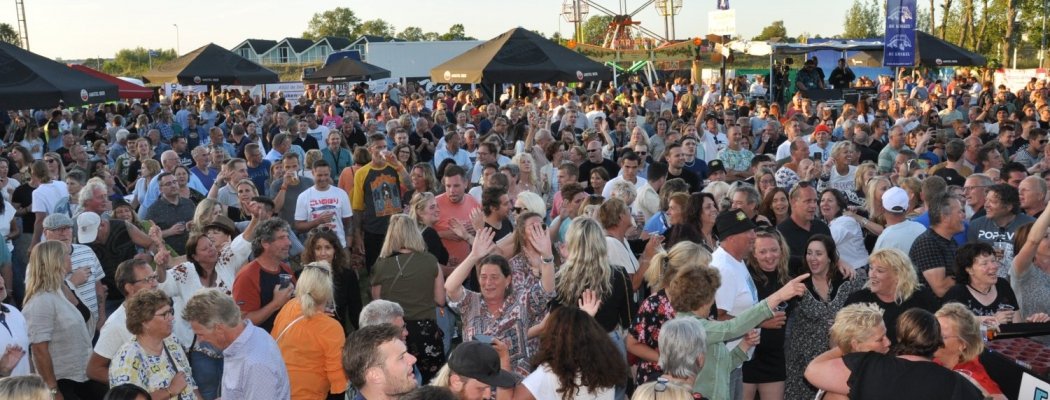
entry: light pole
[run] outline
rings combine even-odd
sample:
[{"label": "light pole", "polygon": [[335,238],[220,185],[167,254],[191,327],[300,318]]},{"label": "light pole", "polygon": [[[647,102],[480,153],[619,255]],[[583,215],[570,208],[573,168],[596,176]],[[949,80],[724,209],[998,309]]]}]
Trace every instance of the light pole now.
[{"label": "light pole", "polygon": [[177,24],[173,24],[174,27],[176,31],[176,56],[177,58],[181,54],[179,40],[179,28]]}]

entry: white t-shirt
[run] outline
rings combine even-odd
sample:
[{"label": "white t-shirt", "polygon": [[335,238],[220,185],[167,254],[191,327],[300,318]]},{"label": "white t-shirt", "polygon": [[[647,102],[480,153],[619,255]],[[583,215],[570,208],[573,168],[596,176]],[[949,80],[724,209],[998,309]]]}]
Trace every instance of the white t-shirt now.
[{"label": "white t-shirt", "polygon": [[3,197],[4,200],[10,202],[14,191],[20,185],[18,181],[14,179],[9,178],[7,185],[1,188]]},{"label": "white t-shirt", "polygon": [[4,209],[3,213],[0,213],[0,235],[5,238],[10,232],[11,221],[14,219],[16,210],[14,206],[8,201],[10,200],[5,199],[3,205],[4,203]]},{"label": "white t-shirt", "polygon": [[848,172],[844,175],[840,175],[836,167],[832,167],[828,183],[828,187],[844,191],[849,191],[856,190],[855,174],[858,167],[850,165],[848,168]]},{"label": "white t-shirt", "polygon": [[903,222],[886,227],[878,238],[874,246],[873,251],[885,248],[895,248],[907,254],[915,240],[928,229],[918,222],[907,220],[903,221]]},{"label": "white t-shirt", "polygon": [[838,252],[841,260],[855,269],[863,266],[868,265],[868,253],[864,245],[864,240],[862,228],[853,218],[846,216],[842,216],[833,219],[829,225],[832,237],[837,245]]},{"label": "white t-shirt", "polygon": [[96,343],[93,351],[100,356],[110,360],[112,360],[121,346],[132,340],[134,336],[129,332],[126,326],[126,311],[123,304],[108,316],[99,334],[99,339]]},{"label": "white t-shirt", "polygon": [[[562,395],[556,391],[560,388],[560,383],[558,378],[551,370],[548,364],[542,364],[538,368],[523,379],[522,383],[536,399],[562,399]],[[613,400],[615,393],[613,388],[603,388],[596,391],[596,393],[591,393],[588,388],[581,387],[574,399],[579,400]]]},{"label": "white t-shirt", "polygon": [[324,125],[319,125],[313,129],[308,129],[307,133],[314,138],[318,142],[319,146],[323,146],[326,141],[328,135],[331,129]]},{"label": "white t-shirt", "polygon": [[346,192],[338,187],[332,186],[323,191],[319,190],[314,186],[301,193],[297,199],[295,217],[295,221],[305,221],[317,219],[328,212],[336,213],[328,225],[340,239],[342,246],[346,247],[345,229],[342,219],[351,217],[352,213],[349,198]]},{"label": "white t-shirt", "polygon": [[[712,260],[710,265],[718,270],[721,276],[721,285],[715,293],[715,302],[718,309],[725,310],[730,316],[737,316],[756,304],[759,300],[756,288],[746,266],[742,260],[737,260],[720,246],[712,255]],[[741,340],[737,339],[726,343],[727,348],[735,349]]]},{"label": "white t-shirt", "polygon": [[[610,198],[614,184],[620,181],[626,181],[622,174],[608,181],[603,190],[602,195],[606,199]],[[640,176],[636,176],[636,182],[632,185],[634,185],[635,192],[642,187],[647,184],[647,180]]]},{"label": "white t-shirt", "polygon": [[61,213],[69,215],[69,195],[68,188],[65,182],[57,180],[52,180],[51,182],[40,185],[37,189],[32,192],[32,203],[31,212],[43,212],[48,214]]},{"label": "white t-shirt", "polygon": [[25,318],[18,309],[11,305],[2,305],[5,311],[5,322],[8,328],[7,330],[0,324],[0,349],[3,349],[10,345],[15,345],[20,347],[26,351],[26,355],[17,363],[11,372],[11,376],[21,376],[30,374],[29,359],[29,342]]}]

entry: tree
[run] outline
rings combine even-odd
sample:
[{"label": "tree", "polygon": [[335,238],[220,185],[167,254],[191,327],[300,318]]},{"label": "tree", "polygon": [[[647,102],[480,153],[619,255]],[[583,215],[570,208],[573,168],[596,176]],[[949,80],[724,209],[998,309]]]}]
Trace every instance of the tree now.
[{"label": "tree", "polygon": [[397,34],[396,38],[408,41],[425,41],[425,34],[421,28],[417,27],[410,27],[405,28]]},{"label": "tree", "polygon": [[[114,75],[139,75],[143,72],[149,69],[150,61],[149,50],[141,47],[133,49],[122,49],[117,52],[113,60],[109,61],[105,61],[102,65],[102,71]],[[156,55],[152,57],[152,62],[154,66],[174,59],[178,56],[173,48],[165,50],[156,50]],[[89,67],[94,63],[88,63]]]},{"label": "tree", "polygon": [[9,24],[5,23],[0,23],[0,41],[8,43],[16,46],[21,47],[21,39],[19,35],[15,29]]},{"label": "tree", "polygon": [[476,38],[466,36],[465,31],[465,27],[461,24],[453,24],[447,33],[440,35],[439,40],[446,41],[472,40],[476,40]]},{"label": "tree", "polygon": [[395,37],[395,30],[394,26],[382,19],[375,19],[362,22],[354,32],[354,38],[364,35],[380,36],[386,38],[391,38]]},{"label": "tree", "polygon": [[1009,65],[1005,62],[1011,59],[1011,55],[1016,44],[1018,37],[1017,33],[1019,29],[1017,20],[1019,0],[1008,0],[1005,2],[1007,7],[1006,16],[1005,35],[1001,36],[1002,49],[1001,58],[1004,65]]},{"label": "tree", "polygon": [[351,9],[342,7],[337,8],[319,13],[315,13],[309,22],[307,30],[302,35],[305,39],[316,40],[325,36],[333,36],[349,38],[357,38],[353,34],[360,23],[360,21]]},{"label": "tree", "polygon": [[841,36],[844,38],[855,38],[855,39],[879,37],[882,33],[881,25],[883,17],[880,6],[881,2],[877,3],[876,0],[869,0],[865,2],[862,0],[854,0],[852,5],[846,14],[844,24],[844,30]]},{"label": "tree", "polygon": [[774,21],[769,25],[763,28],[760,34],[751,39],[757,41],[765,41],[776,38],[787,38],[788,36],[783,20],[777,20],[779,21]]},{"label": "tree", "polygon": [[428,41],[436,41],[440,40],[441,35],[435,32],[426,32],[423,36],[423,40]]},{"label": "tree", "polygon": [[614,17],[606,15],[593,15],[586,20],[582,25],[581,29],[583,33],[583,43],[602,45],[604,41],[609,28],[609,25]]}]

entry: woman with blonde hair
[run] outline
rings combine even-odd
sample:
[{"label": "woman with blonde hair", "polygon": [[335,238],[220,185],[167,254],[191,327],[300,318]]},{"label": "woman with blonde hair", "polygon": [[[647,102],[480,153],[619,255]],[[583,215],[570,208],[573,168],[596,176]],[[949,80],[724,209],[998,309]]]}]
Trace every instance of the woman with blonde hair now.
[{"label": "woman with blonde hair", "polygon": [[922,183],[918,178],[910,177],[901,177],[898,182],[900,187],[904,189],[908,195],[909,201],[908,210],[906,214],[907,219],[913,218],[925,212],[925,205],[922,203],[920,195],[922,188]]},{"label": "woman with blonde hair", "polygon": [[222,205],[215,199],[209,198],[205,198],[198,203],[195,209],[194,215],[190,227],[191,233],[195,232],[199,233],[203,231],[203,229],[214,221],[219,215],[224,215]]},{"label": "woman with blonde hair", "polygon": [[235,186],[239,207],[227,207],[227,215],[233,222],[242,222],[251,219],[252,199],[260,194],[252,179],[247,178],[239,181]]},{"label": "woman with blonde hair", "polygon": [[699,244],[687,241],[682,241],[672,247],[670,251],[661,251],[653,256],[645,273],[649,287],[653,294],[646,298],[639,307],[626,338],[626,347],[629,353],[637,357],[636,367],[635,384],[639,385],[651,381],[664,373],[658,365],[660,354],[658,349],[659,333],[664,324],[675,317],[675,312],[666,293],[666,288],[679,269],[694,266],[709,266],[711,259],[711,254]]},{"label": "woman with blonde hair", "polygon": [[528,153],[519,153],[512,158],[511,162],[519,167],[519,176],[518,183],[520,191],[530,191],[545,197],[549,193],[550,186],[546,179],[546,176],[540,174],[539,168],[536,167],[535,161],[532,155]]},{"label": "woman with blonde hair", "polygon": [[131,202],[132,207],[137,210],[145,197],[149,183],[161,170],[161,165],[156,159],[145,159],[141,161],[141,166],[138,180],[134,183],[134,187],[133,191],[134,195]]},{"label": "woman with blonde hair", "polygon": [[8,400],[52,400],[54,398],[44,380],[39,375],[25,375],[27,376],[9,377],[0,379],[0,398]]},{"label": "woman with blonde hair", "polygon": [[984,394],[990,398],[998,400],[1006,398],[998,384],[991,378],[979,359],[984,350],[984,339],[980,333],[981,322],[964,304],[953,302],[946,304],[935,312],[944,340],[943,346],[935,352],[935,360],[945,367],[958,372],[972,380]]},{"label": "woman with blonde hair", "polygon": [[896,248],[885,248],[873,252],[869,258],[868,280],[863,289],[853,293],[846,300],[846,305],[861,303],[873,303],[885,311],[884,315],[887,337],[892,341],[896,342],[896,321],[899,315],[909,308],[920,308],[930,312],[936,311],[938,304],[938,300],[928,288],[923,287],[919,284],[916,269],[906,254]]},{"label": "woman with blonde hair", "polygon": [[868,218],[872,221],[880,225],[885,225],[885,220],[884,215],[886,211],[882,203],[882,195],[887,190],[893,186],[890,180],[884,176],[874,176],[865,183],[866,208],[868,213]]},{"label": "woman with blonde hair", "polygon": [[293,399],[321,399],[333,395],[341,396],[347,390],[347,378],[343,372],[341,359],[345,336],[342,325],[330,315],[335,312],[331,264],[323,261],[307,263],[297,281],[295,297],[283,306],[277,315],[271,332],[282,354],[288,373]]},{"label": "woman with blonde hair", "polygon": [[426,247],[426,250],[436,258],[440,266],[448,266],[449,254],[440,237],[433,226],[439,220],[440,214],[440,210],[436,202],[436,198],[434,194],[430,192],[421,192],[413,195],[409,204],[408,214],[418,225]]},{"label": "woman with blonde hair", "polygon": [[555,301],[563,306],[575,306],[584,295],[584,291],[593,291],[601,303],[594,317],[611,338],[623,357],[627,358],[624,339],[617,327],[626,328],[631,326],[635,307],[632,301],[633,294],[630,278],[622,267],[610,265],[604,231],[599,223],[593,218],[574,218],[566,236],[565,260],[555,277]]},{"label": "woman with blonde hair", "polygon": [[49,388],[57,389],[63,397],[76,398],[100,398],[106,390],[106,386],[88,379],[86,372],[88,361],[92,351],[91,340],[95,325],[95,318],[65,282],[65,277],[72,273],[70,254],[66,245],[58,241],[44,241],[33,248],[28,263],[23,313],[29,335],[30,351],[37,374],[43,377]]},{"label": "woman with blonde hair", "polygon": [[54,152],[46,152],[42,158],[47,164],[48,170],[51,176],[52,180],[57,180],[64,181],[66,177],[67,173],[62,156]]},{"label": "woman with blonde hair", "polygon": [[[836,315],[830,330],[830,340],[832,347],[840,354],[875,352],[882,354],[888,354],[890,347],[890,341],[886,335],[887,327],[884,321],[883,310],[877,305],[870,303],[859,303],[844,307]],[[848,399],[848,393],[843,393],[821,391],[817,394],[817,399],[828,400]]]},{"label": "woman with blonde hair", "polygon": [[856,198],[861,202],[860,207],[865,208],[869,202],[866,193],[866,188],[867,184],[877,173],[877,165],[870,161],[865,161],[858,166],[854,175],[854,193],[856,194]]},{"label": "woman with blonde hair", "polygon": [[310,149],[305,154],[304,164],[304,168],[300,175],[309,178],[313,180],[312,166],[315,162],[323,159],[323,155],[321,151],[317,149]]},{"label": "woman with blonde hair", "polygon": [[417,222],[408,215],[398,214],[391,217],[387,233],[377,261],[373,267],[373,273],[371,291],[373,299],[383,299],[399,303],[405,310],[405,326],[408,331],[406,343],[409,352],[418,359],[417,364],[424,381],[429,381],[445,362],[443,335],[437,324],[435,307],[445,305],[444,277],[435,257],[428,252]]}]

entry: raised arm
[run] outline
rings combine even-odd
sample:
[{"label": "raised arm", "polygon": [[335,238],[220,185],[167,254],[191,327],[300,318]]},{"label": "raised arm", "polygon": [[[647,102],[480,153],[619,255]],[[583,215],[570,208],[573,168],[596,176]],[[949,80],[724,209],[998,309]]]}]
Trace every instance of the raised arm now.
[{"label": "raised arm", "polygon": [[1047,230],[1050,225],[1050,212],[1044,212],[1035,222],[1029,233],[1025,242],[1013,259],[1012,273],[1015,277],[1026,272],[1033,262],[1038,248],[1045,235]]},{"label": "raised arm", "polygon": [[444,281],[444,287],[448,299],[454,302],[462,300],[464,295],[463,290],[463,283],[470,274],[470,272],[477,262],[486,255],[491,253],[495,246],[493,242],[494,233],[491,228],[485,228],[476,235],[471,251],[467,256]]}]

